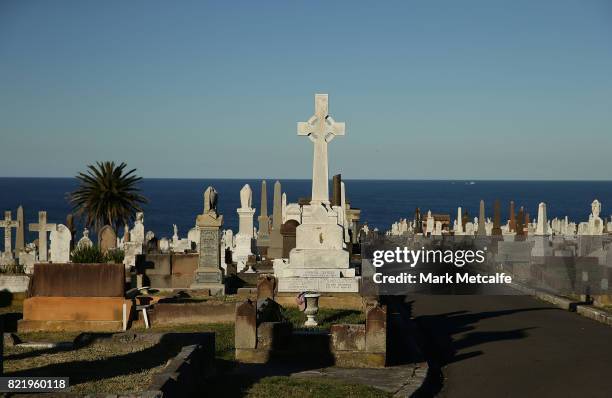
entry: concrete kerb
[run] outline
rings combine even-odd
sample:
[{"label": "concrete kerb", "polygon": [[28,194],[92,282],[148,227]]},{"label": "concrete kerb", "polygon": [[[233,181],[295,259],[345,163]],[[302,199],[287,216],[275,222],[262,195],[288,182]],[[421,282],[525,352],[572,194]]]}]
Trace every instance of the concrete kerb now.
[{"label": "concrete kerb", "polygon": [[573,300],[536,289],[531,288],[515,283],[509,285],[516,290],[535,297],[541,300],[552,304],[562,309],[573,312],[588,318],[612,327],[612,315],[606,311],[595,307],[587,303]]}]

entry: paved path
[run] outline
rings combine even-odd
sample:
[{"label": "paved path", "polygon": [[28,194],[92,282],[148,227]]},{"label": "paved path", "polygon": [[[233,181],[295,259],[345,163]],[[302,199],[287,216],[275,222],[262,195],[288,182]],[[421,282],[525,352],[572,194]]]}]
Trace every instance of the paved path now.
[{"label": "paved path", "polygon": [[429,296],[411,296],[406,299],[412,302],[412,313],[421,329],[427,332],[427,353],[435,364],[440,364],[442,375],[436,392],[443,397],[612,397],[612,328],[570,312],[559,309],[537,299],[525,296]]}]

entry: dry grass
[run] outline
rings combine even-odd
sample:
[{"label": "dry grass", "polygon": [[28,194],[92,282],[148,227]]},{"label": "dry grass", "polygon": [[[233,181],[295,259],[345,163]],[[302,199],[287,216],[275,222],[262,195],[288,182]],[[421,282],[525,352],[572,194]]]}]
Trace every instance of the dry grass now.
[{"label": "dry grass", "polygon": [[162,368],[166,361],[166,355],[162,355],[157,358],[147,358],[147,351],[157,351],[161,355],[163,350],[169,355],[173,350],[155,349],[155,343],[145,342],[136,342],[128,344],[106,343],[95,343],[79,349],[40,349],[16,347],[5,347],[5,376],[19,376],[70,377],[71,386],[69,392],[85,392],[108,393],[120,391],[134,391],[143,389],[151,382],[151,375]]},{"label": "dry grass", "polygon": [[[162,370],[169,360],[178,354],[183,345],[192,344],[180,339],[169,339],[159,343],[148,339],[132,341],[128,343],[105,339],[78,349],[39,349],[16,347],[5,347],[5,376],[25,376],[70,377],[71,386],[68,392],[87,393],[113,393],[145,390],[150,383],[152,375]],[[216,350],[217,357],[233,360],[233,325],[218,324],[220,325],[184,325],[143,330],[132,330],[138,333],[186,333],[215,332]],[[75,334],[69,333],[36,332],[38,333],[19,334],[25,341],[71,341]]]}]

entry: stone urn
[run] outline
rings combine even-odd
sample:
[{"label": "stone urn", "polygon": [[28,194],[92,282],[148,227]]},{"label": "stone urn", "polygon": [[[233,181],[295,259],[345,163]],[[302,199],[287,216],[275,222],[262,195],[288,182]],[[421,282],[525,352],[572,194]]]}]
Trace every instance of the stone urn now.
[{"label": "stone urn", "polygon": [[306,314],[307,318],[306,322],[305,322],[304,326],[309,327],[314,327],[318,325],[315,319],[315,317],[319,310],[318,303],[320,294],[315,292],[308,292],[303,295],[305,302],[305,306],[304,313]]}]

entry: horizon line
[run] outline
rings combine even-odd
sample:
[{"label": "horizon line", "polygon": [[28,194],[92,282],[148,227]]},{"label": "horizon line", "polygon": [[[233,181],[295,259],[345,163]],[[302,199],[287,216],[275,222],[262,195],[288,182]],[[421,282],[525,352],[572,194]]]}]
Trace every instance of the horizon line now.
[{"label": "horizon line", "polygon": [[[536,179],[504,178],[495,179],[485,178],[342,178],[343,181],[438,181],[461,182],[497,182],[501,181],[508,182],[612,182],[612,179],[560,179],[556,178],[544,179]],[[270,181],[274,180],[297,181],[311,181],[311,178],[288,178],[266,177],[142,177],[143,180],[237,180],[262,180]],[[0,176],[0,179],[76,179],[76,176]],[[331,177],[328,181],[332,181]]]}]

